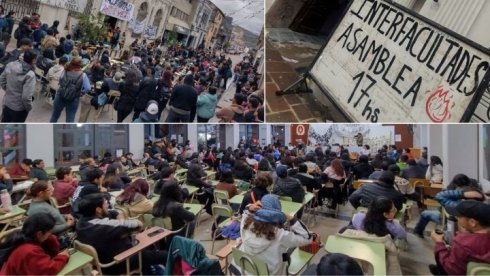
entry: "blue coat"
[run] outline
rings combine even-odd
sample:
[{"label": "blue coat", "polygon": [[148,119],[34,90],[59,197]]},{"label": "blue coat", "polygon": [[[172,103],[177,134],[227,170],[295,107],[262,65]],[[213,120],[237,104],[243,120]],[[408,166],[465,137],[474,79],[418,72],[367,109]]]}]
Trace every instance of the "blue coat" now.
[{"label": "blue coat", "polygon": [[209,119],[213,117],[215,113],[215,111],[217,104],[217,97],[216,95],[212,95],[208,93],[204,93],[198,97],[197,104],[197,115],[202,118],[207,119]]}]

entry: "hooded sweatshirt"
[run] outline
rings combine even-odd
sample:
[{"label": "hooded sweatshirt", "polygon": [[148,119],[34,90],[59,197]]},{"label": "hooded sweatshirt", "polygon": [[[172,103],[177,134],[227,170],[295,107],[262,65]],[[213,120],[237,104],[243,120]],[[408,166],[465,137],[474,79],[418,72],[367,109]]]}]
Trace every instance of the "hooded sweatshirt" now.
[{"label": "hooded sweatshirt", "polygon": [[[298,221],[291,225],[290,231],[278,228],[276,230],[275,237],[273,240],[269,240],[264,237],[259,237],[248,229],[244,229],[245,222],[249,215],[252,215],[246,210],[243,215],[240,228],[242,243],[239,248],[240,250],[257,258],[265,262],[271,275],[286,275],[287,263],[283,261],[282,254],[287,252],[288,248],[292,248],[309,244],[311,242],[308,231],[304,228],[302,224]],[[233,264],[236,266],[233,260]]]}]

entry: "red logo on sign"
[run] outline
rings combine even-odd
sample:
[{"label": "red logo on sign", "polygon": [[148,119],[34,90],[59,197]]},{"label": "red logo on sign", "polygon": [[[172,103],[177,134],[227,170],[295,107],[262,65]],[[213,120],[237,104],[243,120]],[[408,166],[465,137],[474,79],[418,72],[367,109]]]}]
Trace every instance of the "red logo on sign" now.
[{"label": "red logo on sign", "polygon": [[305,127],[302,125],[298,125],[296,129],[296,131],[297,135],[302,136],[304,135],[306,131],[305,132]]},{"label": "red logo on sign", "polygon": [[426,103],[426,111],[431,120],[436,123],[441,123],[450,119],[451,117],[450,111],[455,105],[453,100],[453,96],[449,90],[444,90],[444,88],[440,87],[429,97]]}]

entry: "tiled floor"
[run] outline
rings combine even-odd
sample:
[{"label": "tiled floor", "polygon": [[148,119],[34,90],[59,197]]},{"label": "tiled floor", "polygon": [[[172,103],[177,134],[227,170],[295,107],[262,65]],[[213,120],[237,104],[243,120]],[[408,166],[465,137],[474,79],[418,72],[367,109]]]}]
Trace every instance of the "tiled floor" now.
[{"label": "tiled floor", "polygon": [[[434,262],[433,251],[433,243],[429,237],[422,240],[409,232],[408,237],[409,246],[407,250],[399,252],[399,261],[404,275],[430,275],[428,265]],[[316,224],[310,226],[310,230],[320,234],[324,242],[330,235],[335,234],[340,228],[348,224],[348,219],[352,212],[352,207],[347,202],[346,206],[341,206],[339,216],[344,219],[333,218],[320,215],[316,216]],[[205,246],[208,256],[213,257],[211,254],[211,232],[212,218],[206,214],[200,216],[200,224],[195,233],[194,239],[199,241]],[[409,223],[408,227],[411,231],[418,218],[418,211],[415,207],[411,212],[413,216]],[[327,252],[321,249],[314,257],[310,263],[314,264],[318,263],[322,256]],[[226,244],[226,241],[216,241],[214,253],[215,253]],[[429,231],[435,226],[431,223],[426,230]]]}]

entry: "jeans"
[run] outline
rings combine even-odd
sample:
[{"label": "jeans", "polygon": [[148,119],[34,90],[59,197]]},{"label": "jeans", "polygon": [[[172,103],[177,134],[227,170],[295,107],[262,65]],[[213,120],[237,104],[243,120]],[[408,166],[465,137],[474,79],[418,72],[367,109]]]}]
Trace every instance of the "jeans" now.
[{"label": "jeans", "polygon": [[190,114],[186,115],[180,115],[176,113],[172,110],[170,110],[168,116],[166,120],[166,122],[174,122],[178,123],[179,122],[189,122],[190,118]]},{"label": "jeans", "polygon": [[57,94],[54,101],[53,106],[53,112],[50,121],[50,123],[56,123],[61,115],[62,111],[66,108],[66,122],[74,122],[75,120],[76,113],[79,105],[80,100],[80,96],[71,101],[67,101],[61,98],[62,97],[58,94]]},{"label": "jeans", "polygon": [[414,229],[415,234],[416,233],[423,234],[428,223],[431,221],[435,222],[436,224],[440,224],[441,222],[441,215],[439,211],[435,210],[424,210],[420,215],[419,221],[417,223]]}]

